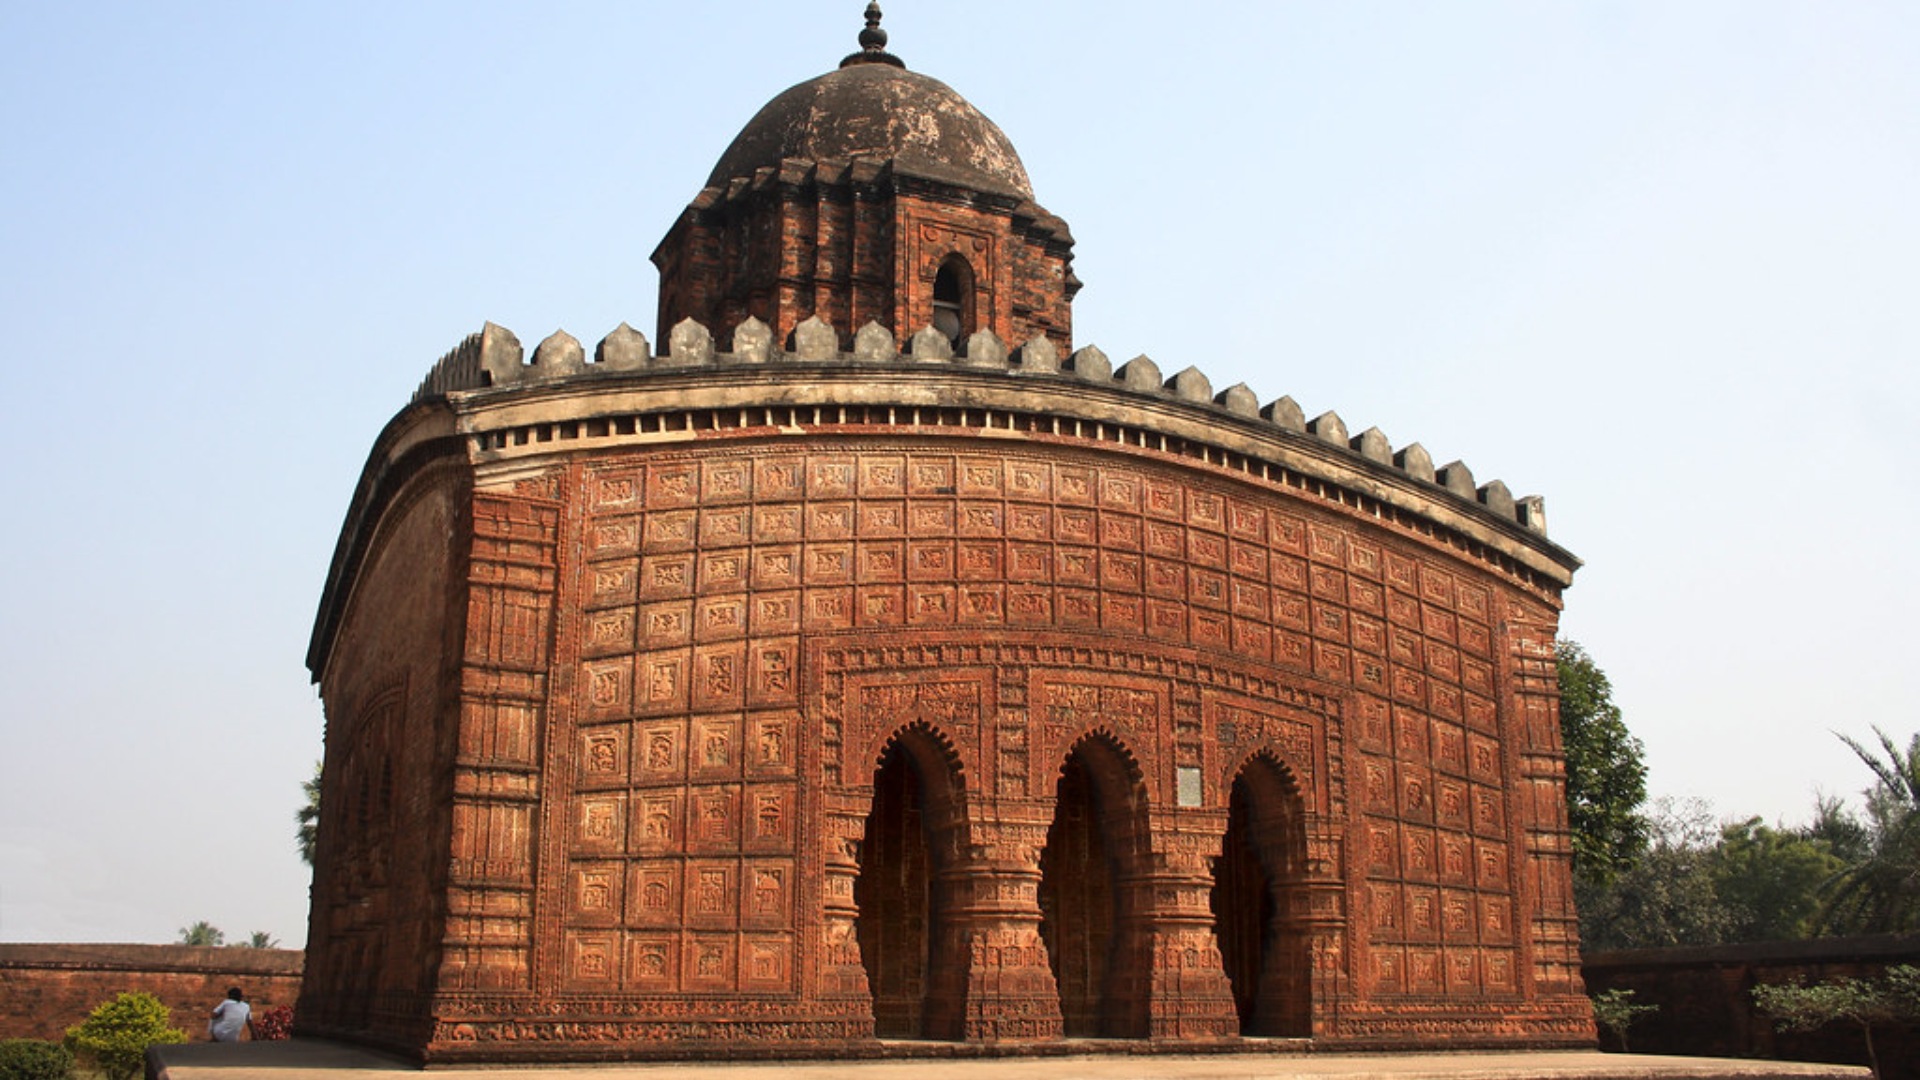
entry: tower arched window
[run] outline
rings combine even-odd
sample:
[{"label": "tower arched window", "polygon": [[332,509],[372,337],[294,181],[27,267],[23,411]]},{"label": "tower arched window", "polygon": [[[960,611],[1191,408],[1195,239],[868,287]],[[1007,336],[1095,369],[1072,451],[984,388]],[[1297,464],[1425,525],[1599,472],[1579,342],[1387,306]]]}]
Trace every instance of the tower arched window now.
[{"label": "tower arched window", "polygon": [[932,326],[957,346],[973,329],[974,322],[973,301],[973,272],[963,257],[953,254],[941,264],[934,277],[932,300]]}]

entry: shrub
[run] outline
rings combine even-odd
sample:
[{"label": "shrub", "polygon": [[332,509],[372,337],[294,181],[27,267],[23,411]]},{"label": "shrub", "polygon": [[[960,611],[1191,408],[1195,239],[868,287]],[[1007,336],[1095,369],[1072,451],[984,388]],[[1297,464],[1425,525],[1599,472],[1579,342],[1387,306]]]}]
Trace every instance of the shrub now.
[{"label": "shrub", "polygon": [[255,1040],[274,1041],[289,1039],[292,1031],[294,1011],[291,1005],[282,1005],[267,1009],[254,1015],[251,1022],[251,1034]]},{"label": "shrub", "polygon": [[74,1061],[73,1054],[59,1043],[33,1039],[0,1040],[0,1080],[67,1080]]},{"label": "shrub", "polygon": [[1591,1000],[1595,1021],[1604,1030],[1615,1037],[1622,1052],[1629,1052],[1627,1035],[1629,1027],[1638,1016],[1659,1011],[1659,1005],[1635,1005],[1632,1000],[1635,994],[1634,990],[1617,988],[1592,995]]},{"label": "shrub", "polygon": [[66,1046],[85,1059],[89,1059],[111,1080],[128,1080],[143,1070],[146,1049],[152,1045],[186,1042],[186,1032],[167,1026],[170,1015],[167,1005],[151,994],[142,992],[122,992],[113,1000],[97,1005],[85,1022],[67,1030]]},{"label": "shrub", "polygon": [[1842,977],[1830,982],[1810,986],[1789,984],[1755,986],[1751,992],[1759,1010],[1774,1017],[1780,1030],[1810,1031],[1835,1022],[1854,1024],[1861,1030],[1873,1076],[1884,1077],[1873,1036],[1876,1026],[1920,1022],[1920,967],[1899,965],[1888,968],[1879,978],[1857,979]]}]

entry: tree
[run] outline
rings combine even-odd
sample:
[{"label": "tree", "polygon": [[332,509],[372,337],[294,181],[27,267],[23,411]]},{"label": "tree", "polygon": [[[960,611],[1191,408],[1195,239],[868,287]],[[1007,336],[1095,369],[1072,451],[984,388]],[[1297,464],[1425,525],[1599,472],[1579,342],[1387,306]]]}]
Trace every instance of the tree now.
[{"label": "tree", "polygon": [[299,853],[303,861],[309,865],[313,866],[320,809],[322,761],[315,761],[313,778],[302,782],[304,801],[296,812],[297,831],[296,836]]},{"label": "tree", "polygon": [[1639,811],[1646,798],[1646,773],[1642,744],[1628,731],[1619,708],[1612,702],[1610,681],[1582,646],[1567,640],[1555,646],[1560,695],[1560,719],[1567,774],[1566,790],[1575,876],[1602,890],[1647,849],[1647,822]]},{"label": "tree", "polygon": [[1864,852],[1833,877],[1821,919],[1823,927],[1837,932],[1872,933],[1920,930],[1920,732],[1914,735],[1903,753],[1884,731],[1874,728],[1884,760],[1859,742],[1845,735],[1838,736],[1872,772],[1875,782],[1865,791],[1867,816]]},{"label": "tree", "polygon": [[192,946],[220,946],[224,944],[224,932],[205,920],[201,920],[179,930],[180,937],[178,944]]},{"label": "tree", "polygon": [[1809,837],[1806,832],[1768,827],[1759,816],[1722,827],[1720,841],[1709,855],[1708,864],[1717,898],[1726,910],[1728,941],[1800,940],[1814,935],[1822,905],[1821,888],[1847,864],[1833,854],[1827,842]]},{"label": "tree", "polygon": [[168,1026],[169,1008],[154,995],[142,992],[122,992],[115,999],[98,1005],[84,1022],[67,1030],[66,1045],[76,1053],[92,1060],[109,1080],[128,1080],[142,1070],[147,1048],[152,1045],[181,1043],[187,1041],[184,1030]]},{"label": "tree", "polygon": [[1652,842],[1643,855],[1606,885],[1576,876],[1576,895],[1582,941],[1590,949],[1646,948],[1720,943],[1729,939],[1733,920],[1718,895],[1711,861],[1720,835],[1708,803],[1697,798],[1678,802],[1664,798],[1656,800],[1646,819]]},{"label": "tree", "polygon": [[279,947],[279,943],[269,932],[257,930],[251,932],[247,940],[236,943],[236,947],[262,949],[273,949]]},{"label": "tree", "polygon": [[1814,818],[1799,833],[1806,838],[1824,843],[1830,852],[1844,864],[1859,862],[1868,856],[1870,846],[1870,836],[1866,827],[1845,805],[1842,799],[1836,796],[1816,795]]},{"label": "tree", "polygon": [[1882,1076],[1872,1032],[1876,1025],[1920,1022],[1920,968],[1902,964],[1888,968],[1881,977],[1861,980],[1843,977],[1828,983],[1813,985],[1761,985],[1751,990],[1758,1010],[1775,1018],[1780,1030],[1812,1030],[1834,1022],[1854,1023],[1862,1030],[1872,1075]]},{"label": "tree", "polygon": [[1591,1002],[1595,1021],[1604,1030],[1615,1037],[1622,1053],[1630,1052],[1628,1044],[1628,1028],[1638,1016],[1659,1011],[1659,1005],[1639,1005],[1632,1002],[1636,992],[1630,989],[1617,988],[1592,995]]}]

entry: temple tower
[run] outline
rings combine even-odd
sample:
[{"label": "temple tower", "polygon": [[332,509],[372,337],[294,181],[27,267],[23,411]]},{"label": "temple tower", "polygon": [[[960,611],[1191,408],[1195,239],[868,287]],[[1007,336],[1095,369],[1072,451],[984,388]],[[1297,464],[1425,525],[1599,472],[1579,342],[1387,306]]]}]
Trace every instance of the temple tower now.
[{"label": "temple tower", "polygon": [[1072,240],[1065,223],[1036,204],[1027,173],[1010,141],[995,124],[944,83],[908,69],[887,50],[878,7],[870,3],[859,49],[832,71],[779,93],[746,124],[651,257],[660,271],[659,338],[685,317],[712,327],[730,327],[752,316],[769,325],[783,345],[806,318],[817,316],[842,334],[841,347],[851,348],[851,332],[871,321],[900,337],[931,324],[961,352],[969,335],[986,329],[1009,343],[1045,335],[1064,353],[1071,342],[1071,300],[1080,285],[1071,272]]}]

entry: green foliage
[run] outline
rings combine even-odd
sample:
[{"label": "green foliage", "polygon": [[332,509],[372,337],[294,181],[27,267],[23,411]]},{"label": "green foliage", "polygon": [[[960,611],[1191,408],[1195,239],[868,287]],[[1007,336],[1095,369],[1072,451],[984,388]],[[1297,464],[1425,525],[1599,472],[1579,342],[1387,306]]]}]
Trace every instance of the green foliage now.
[{"label": "green foliage", "polygon": [[1616,988],[1593,995],[1591,1001],[1595,1021],[1604,1030],[1616,1038],[1623,1053],[1628,1051],[1628,1028],[1638,1016],[1659,1011],[1658,1005],[1637,1005],[1632,1002],[1635,992],[1629,989]]},{"label": "green foliage", "polygon": [[34,1039],[0,1040],[0,1080],[65,1080],[70,1075],[74,1062],[74,1054],[59,1043]]},{"label": "green foliage", "polygon": [[1585,876],[1575,876],[1576,900],[1580,915],[1582,940],[1589,949],[1646,948],[1719,943],[1730,939],[1734,921],[1715,888],[1712,859],[1719,835],[1709,806],[1702,800],[1656,800],[1646,819],[1653,843],[1640,858],[1605,885]]},{"label": "green foliage", "polygon": [[[1872,773],[1864,820],[1853,815],[1837,797],[1818,797],[1811,822],[1802,827],[1769,826],[1757,817],[1715,828],[1705,803],[1675,804],[1664,800],[1640,819],[1652,843],[1635,861],[1607,866],[1580,858],[1581,836],[1576,832],[1574,885],[1584,945],[1596,949],[1705,945],[1738,941],[1795,940],[1827,934],[1881,933],[1920,930],[1920,734],[1902,751],[1890,736],[1876,728],[1877,748],[1840,736]],[[1577,711],[1579,681],[1566,675],[1579,667],[1562,657],[1563,686]]]},{"label": "green foliage", "polygon": [[1871,837],[1865,825],[1845,807],[1844,801],[1837,797],[1821,795],[1816,797],[1814,817],[1800,832],[1806,838],[1824,843],[1829,851],[1844,864],[1856,863],[1867,857],[1871,846]]},{"label": "green foliage", "polygon": [[267,931],[256,930],[251,932],[247,940],[235,943],[238,948],[274,949],[279,947],[279,942]]},{"label": "green foliage", "polygon": [[313,866],[320,810],[322,761],[315,761],[313,778],[302,782],[304,801],[295,814],[297,825],[296,840],[301,859],[310,866]]},{"label": "green foliage", "polygon": [[1920,732],[1914,735],[1903,753],[1886,733],[1874,727],[1884,759],[1850,737],[1838,736],[1874,774],[1874,784],[1865,792],[1867,813],[1864,852],[1833,877],[1821,919],[1824,929],[1844,933],[1900,932],[1920,929]]},{"label": "green foliage", "polygon": [[1780,1030],[1810,1031],[1837,1022],[1852,1023],[1861,1029],[1874,1077],[1881,1074],[1872,1032],[1876,1025],[1920,1022],[1920,968],[1899,964],[1875,979],[1842,978],[1816,985],[1762,985],[1751,990],[1758,1010],[1775,1018]]},{"label": "green foliage", "polygon": [[224,944],[224,932],[204,919],[179,930],[180,937],[178,944],[192,946],[220,946]]},{"label": "green foliage", "polygon": [[154,995],[142,992],[122,992],[115,999],[98,1005],[83,1023],[68,1029],[65,1042],[68,1048],[84,1059],[90,1060],[111,1080],[127,1080],[142,1070],[147,1048],[152,1045],[186,1042],[186,1032],[168,1026],[169,1008]]},{"label": "green foliage", "polygon": [[1806,832],[1771,828],[1757,817],[1723,827],[1719,843],[1711,852],[1707,862],[1716,895],[1726,910],[1728,941],[1801,940],[1814,934],[1821,909],[1820,889],[1847,865],[1833,854],[1827,842],[1811,838]]},{"label": "green foliage", "polygon": [[1639,811],[1646,798],[1646,770],[1641,742],[1628,731],[1619,708],[1612,702],[1610,680],[1579,644],[1564,640],[1555,647],[1561,700],[1560,719],[1567,772],[1567,796],[1575,875],[1602,889],[1631,866],[1647,847],[1647,823]]}]

